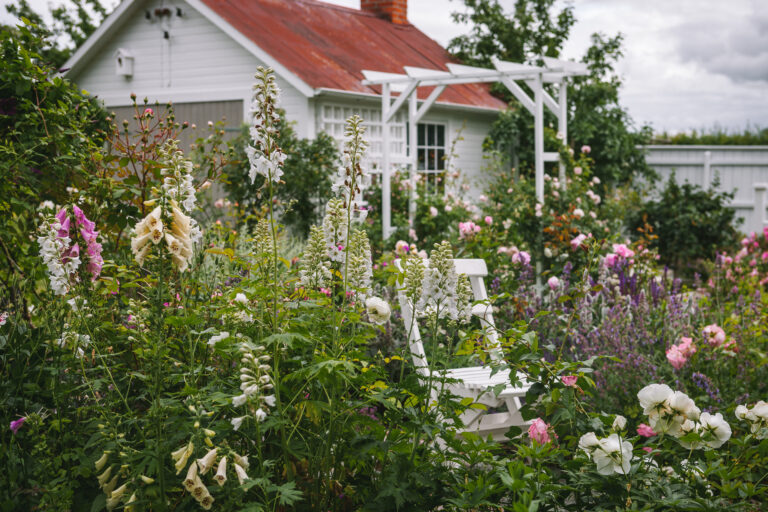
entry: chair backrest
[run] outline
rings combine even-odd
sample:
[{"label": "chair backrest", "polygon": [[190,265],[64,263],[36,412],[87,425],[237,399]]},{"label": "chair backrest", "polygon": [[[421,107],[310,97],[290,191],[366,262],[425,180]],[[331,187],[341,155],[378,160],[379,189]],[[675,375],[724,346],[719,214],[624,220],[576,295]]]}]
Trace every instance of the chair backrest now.
[{"label": "chair backrest", "polygon": [[[492,308],[488,301],[488,297],[484,279],[488,274],[486,262],[481,259],[453,259],[454,265],[458,274],[465,274],[468,278],[472,287],[475,304],[472,309],[472,313],[480,318],[485,331],[489,356],[495,361],[501,360],[502,356],[497,333],[492,315]],[[405,327],[408,334],[408,341],[411,354],[416,370],[424,376],[428,376],[430,372],[427,359],[413,305],[406,296],[404,291],[401,287],[398,291],[398,298]],[[397,269],[401,272],[403,271],[402,261],[398,259],[395,263]],[[425,259],[425,265],[429,267],[429,261]]]}]

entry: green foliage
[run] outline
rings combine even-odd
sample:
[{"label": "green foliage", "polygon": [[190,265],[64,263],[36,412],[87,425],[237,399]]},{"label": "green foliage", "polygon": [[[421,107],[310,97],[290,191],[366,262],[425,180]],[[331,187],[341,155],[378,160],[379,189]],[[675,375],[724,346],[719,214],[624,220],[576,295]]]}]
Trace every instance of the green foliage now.
[{"label": "green foliage", "polygon": [[651,246],[657,249],[663,263],[688,275],[701,270],[701,261],[714,258],[716,252],[731,245],[737,240],[739,235],[735,227],[735,210],[728,206],[734,196],[734,192],[717,192],[718,180],[707,190],[687,182],[681,185],[675,182],[673,174],[668,180],[658,199],[646,202],[628,221],[630,228],[635,231],[647,224],[651,226],[656,237]]},{"label": "green foliage", "polygon": [[106,113],[95,99],[83,94],[71,83],[55,74],[55,70],[42,64],[41,56],[29,48],[38,48],[42,41],[29,26],[21,26],[16,30],[3,30],[0,34],[0,169],[0,214],[3,219],[3,228],[0,233],[0,258],[4,261],[0,268],[0,284],[3,289],[0,300],[0,307],[11,305],[23,314],[27,310],[24,295],[35,289],[35,282],[41,275],[34,259],[37,249],[30,236],[36,230],[36,207],[45,199],[59,204],[68,196],[67,188],[85,186],[94,170],[92,156],[104,141],[107,128]]},{"label": "green foliage", "polygon": [[[281,115],[278,144],[287,156],[284,166],[283,180],[286,185],[277,190],[277,207],[282,213],[282,222],[298,236],[304,237],[308,234],[310,226],[316,224],[322,217],[322,207],[331,196],[331,179],[338,166],[339,153],[335,140],[330,136],[322,132],[314,139],[300,139],[290,125]],[[239,137],[229,143],[232,151],[224,168],[224,187],[230,200],[235,201],[247,211],[255,211],[266,206],[266,200],[259,191],[263,185],[265,179],[261,176],[257,176],[255,184],[251,184],[248,174],[250,167],[245,152],[245,147],[249,142],[248,128],[244,127]]]},{"label": "green foliage", "polygon": [[711,129],[706,129],[699,131],[693,130],[689,133],[668,134],[664,132],[660,134],[654,134],[651,143],[656,144],[689,145],[768,145],[768,129],[752,128],[747,128],[740,132],[727,130],[716,127]]},{"label": "green foliage", "polygon": [[40,38],[35,42],[34,51],[40,54],[43,63],[55,69],[60,68],[97,28],[108,13],[100,0],[72,0],[68,4],[61,4],[49,7],[52,23],[50,27],[46,25],[43,16],[35,11],[29,4],[27,0],[20,0],[5,6],[7,12],[21,20],[26,19],[34,24],[29,28]]}]

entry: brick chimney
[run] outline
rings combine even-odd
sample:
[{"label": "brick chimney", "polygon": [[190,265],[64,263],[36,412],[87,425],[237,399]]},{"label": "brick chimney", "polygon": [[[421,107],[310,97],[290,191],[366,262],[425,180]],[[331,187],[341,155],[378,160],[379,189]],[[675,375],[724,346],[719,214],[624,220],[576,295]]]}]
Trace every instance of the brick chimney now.
[{"label": "brick chimney", "polygon": [[395,24],[408,24],[407,15],[407,0],[360,0],[361,10],[373,13]]}]

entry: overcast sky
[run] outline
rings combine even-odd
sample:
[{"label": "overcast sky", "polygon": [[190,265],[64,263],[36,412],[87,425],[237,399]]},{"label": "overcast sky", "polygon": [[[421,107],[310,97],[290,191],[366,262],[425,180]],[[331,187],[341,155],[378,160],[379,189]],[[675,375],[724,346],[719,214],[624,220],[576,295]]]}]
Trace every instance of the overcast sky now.
[{"label": "overcast sky", "polygon": [[[625,83],[620,98],[637,124],[648,123],[658,132],[720,127],[737,131],[748,126],[768,128],[768,0],[571,0],[577,20],[564,51],[564,57],[579,60],[588,46],[590,35],[596,31],[611,35],[621,32],[625,37],[624,57],[617,67]],[[410,0],[408,19],[427,34],[445,46],[452,37],[467,32],[467,26],[454,25],[449,13],[463,8],[462,0]],[[358,8],[360,0],[326,0],[332,3]],[[30,4],[42,11],[48,5],[48,0],[30,0]],[[515,0],[501,0],[502,4],[511,8]],[[9,18],[3,7],[0,20],[7,22]],[[116,0],[103,0],[105,4],[114,5]],[[5,6],[10,0],[0,0]]]}]

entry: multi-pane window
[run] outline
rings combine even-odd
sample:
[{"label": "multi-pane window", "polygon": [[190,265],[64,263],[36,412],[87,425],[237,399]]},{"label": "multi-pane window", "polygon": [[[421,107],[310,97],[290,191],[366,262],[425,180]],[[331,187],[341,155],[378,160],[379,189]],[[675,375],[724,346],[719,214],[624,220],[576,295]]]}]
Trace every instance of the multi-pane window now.
[{"label": "multi-pane window", "polygon": [[[344,128],[346,120],[355,113],[363,119],[366,128],[365,138],[369,143],[368,155],[375,165],[382,155],[382,126],[380,109],[342,106],[338,105],[324,105],[322,109],[322,116],[320,120],[320,129],[335,138],[340,146],[344,139]],[[405,160],[406,154],[406,121],[404,111],[399,111],[390,123],[390,154],[394,157],[391,161],[395,163]]]},{"label": "multi-pane window", "polygon": [[445,169],[445,156],[446,146],[445,133],[446,129],[444,124],[419,123],[417,130],[417,170],[421,173],[425,174],[425,181],[428,189],[436,190],[442,190],[444,185]]}]

